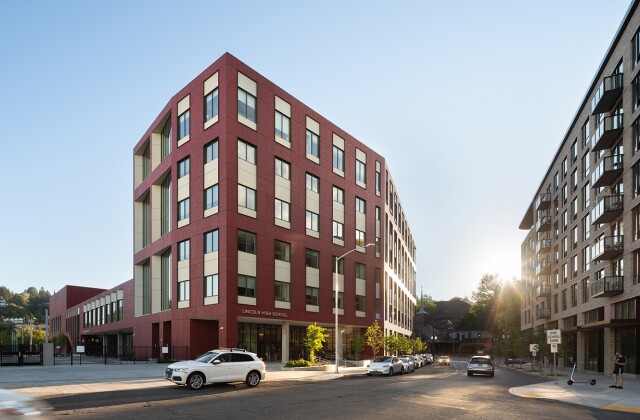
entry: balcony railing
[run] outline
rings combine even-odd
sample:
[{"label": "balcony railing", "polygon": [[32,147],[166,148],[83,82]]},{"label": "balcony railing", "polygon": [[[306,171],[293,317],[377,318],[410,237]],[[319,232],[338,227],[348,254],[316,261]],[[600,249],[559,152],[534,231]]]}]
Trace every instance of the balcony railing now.
[{"label": "balcony railing", "polygon": [[549,231],[551,228],[551,216],[540,216],[537,221],[536,224],[536,231],[538,232],[542,232]]},{"label": "balcony railing", "polygon": [[592,224],[598,224],[607,223],[617,218],[623,211],[623,195],[621,194],[601,197],[593,209],[591,214]]},{"label": "balcony railing", "polygon": [[604,78],[594,96],[591,103],[592,115],[603,113],[609,111],[613,106],[622,93],[623,85],[623,74],[616,74]]},{"label": "balcony railing", "polygon": [[542,261],[541,261],[539,265],[536,266],[536,274],[537,276],[546,275],[550,274],[552,265],[550,261],[544,260]]},{"label": "balcony railing", "polygon": [[536,252],[537,254],[550,253],[551,251],[551,240],[549,239],[542,239],[536,242]]},{"label": "balcony railing", "polygon": [[592,187],[596,188],[609,186],[623,173],[623,154],[615,155],[604,158],[595,169],[592,175]]},{"label": "balcony railing", "polygon": [[594,261],[610,260],[622,254],[624,250],[623,243],[623,235],[603,237],[596,241],[592,247],[591,252],[593,262]]},{"label": "balcony railing", "polygon": [[623,124],[623,114],[605,117],[593,134],[591,140],[592,151],[598,151],[608,149],[612,147],[614,143],[622,132]]},{"label": "balcony railing", "polygon": [[538,319],[549,319],[551,316],[551,309],[549,308],[539,308],[538,311]]},{"label": "balcony railing", "polygon": [[539,298],[545,297],[549,297],[551,293],[551,288],[549,284],[541,284],[537,286],[536,291],[536,297]]},{"label": "balcony railing", "polygon": [[624,292],[624,276],[610,276],[597,280],[591,284],[591,295],[593,298],[602,297],[607,297],[616,295]]},{"label": "balcony railing", "polygon": [[540,194],[536,200],[535,206],[536,210],[545,210],[549,208],[551,204],[551,193],[546,192],[548,193],[544,193]]}]

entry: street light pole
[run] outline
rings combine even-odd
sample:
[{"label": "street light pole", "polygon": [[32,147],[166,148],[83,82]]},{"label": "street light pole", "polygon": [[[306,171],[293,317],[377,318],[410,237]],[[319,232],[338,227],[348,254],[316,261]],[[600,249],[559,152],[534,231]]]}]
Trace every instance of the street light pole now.
[{"label": "street light pole", "polygon": [[338,374],[339,372],[339,360],[338,343],[339,339],[338,308],[339,295],[338,290],[338,263],[340,259],[342,259],[349,254],[361,248],[366,248],[375,245],[374,243],[370,243],[362,247],[357,247],[347,252],[341,256],[336,258],[334,277],[335,288],[334,292],[335,300],[335,330],[334,334],[335,348],[335,373]]},{"label": "street light pole", "polygon": [[452,326],[451,327],[453,332],[452,333],[452,358],[455,351],[455,327],[451,321],[447,319],[447,323]]}]

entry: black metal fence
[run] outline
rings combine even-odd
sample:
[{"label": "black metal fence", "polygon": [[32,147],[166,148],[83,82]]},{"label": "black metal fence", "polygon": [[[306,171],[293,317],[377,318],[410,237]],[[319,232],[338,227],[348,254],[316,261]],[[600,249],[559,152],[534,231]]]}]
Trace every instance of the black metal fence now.
[{"label": "black metal fence", "polygon": [[60,365],[109,364],[136,364],[159,363],[169,363],[180,360],[187,360],[188,352],[188,347],[181,347],[177,346],[164,348],[166,352],[162,348],[152,347],[125,347],[116,348],[90,347],[85,348],[86,353],[58,353],[54,354],[54,365]]},{"label": "black metal fence", "polygon": [[43,365],[42,350],[42,345],[16,344],[13,345],[0,345],[0,366],[13,366],[36,365]]}]

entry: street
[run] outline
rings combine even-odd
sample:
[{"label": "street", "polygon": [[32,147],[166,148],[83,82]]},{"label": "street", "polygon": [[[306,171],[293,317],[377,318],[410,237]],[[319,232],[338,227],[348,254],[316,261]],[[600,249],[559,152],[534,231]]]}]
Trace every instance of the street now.
[{"label": "street", "polygon": [[547,400],[516,397],[509,393],[509,388],[538,382],[542,379],[498,366],[494,378],[483,376],[466,377],[466,361],[459,361],[450,366],[426,366],[411,374],[388,377],[369,377],[363,374],[325,381],[294,381],[274,382],[264,381],[256,388],[251,389],[243,384],[219,385],[206,386],[202,391],[193,391],[167,383],[167,386],[145,390],[109,392],[46,398],[45,400],[53,406],[57,415],[75,418],[101,418],[110,419],[123,418],[150,419],[201,418],[335,418],[455,418],[491,419],[534,418],[632,418],[632,414],[595,409]]}]

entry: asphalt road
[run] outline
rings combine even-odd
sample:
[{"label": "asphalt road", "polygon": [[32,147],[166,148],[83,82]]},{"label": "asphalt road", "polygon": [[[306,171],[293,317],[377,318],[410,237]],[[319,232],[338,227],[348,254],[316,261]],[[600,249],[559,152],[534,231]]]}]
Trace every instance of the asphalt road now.
[{"label": "asphalt road", "polygon": [[211,385],[197,392],[167,383],[167,387],[135,391],[98,393],[50,398],[46,400],[56,409],[56,415],[73,418],[110,419],[134,418],[138,420],[149,419],[212,418],[229,419],[303,419],[345,418],[354,419],[389,418],[416,419],[432,418],[441,419],[502,419],[525,418],[529,419],[556,418],[605,419],[638,418],[631,414],[595,409],[547,400],[521,398],[510,394],[508,388],[536,383],[542,379],[509,369],[497,368],[495,378],[482,376],[466,377],[466,362],[455,362],[453,366],[427,366],[411,374],[388,377],[369,377],[361,375],[321,381],[262,382],[257,388],[250,389],[245,384]]}]

